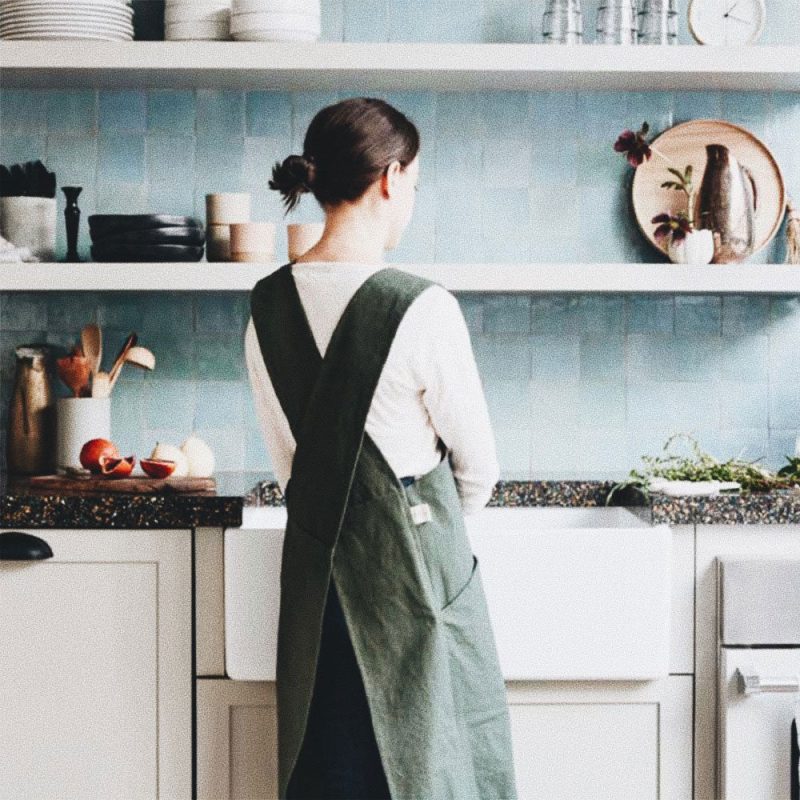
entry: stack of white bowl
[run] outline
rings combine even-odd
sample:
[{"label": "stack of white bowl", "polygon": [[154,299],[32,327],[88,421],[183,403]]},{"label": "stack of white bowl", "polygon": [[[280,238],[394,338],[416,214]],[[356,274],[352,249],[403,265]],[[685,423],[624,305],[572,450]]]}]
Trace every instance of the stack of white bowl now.
[{"label": "stack of white bowl", "polygon": [[54,2],[46,0],[0,0],[0,39],[83,39],[116,41],[134,39],[133,13],[128,0],[73,0],[69,2]]},{"label": "stack of white bowl", "polygon": [[230,0],[166,0],[164,14],[165,40],[230,40]]},{"label": "stack of white bowl", "polygon": [[320,10],[320,0],[232,0],[230,27],[232,37],[237,40],[246,41],[314,41],[319,39],[321,31]]}]

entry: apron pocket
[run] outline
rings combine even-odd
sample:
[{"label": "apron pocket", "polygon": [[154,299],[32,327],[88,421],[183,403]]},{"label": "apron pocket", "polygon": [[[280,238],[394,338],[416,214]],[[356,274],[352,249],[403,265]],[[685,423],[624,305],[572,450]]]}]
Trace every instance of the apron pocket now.
[{"label": "apron pocket", "polygon": [[471,586],[474,581],[478,567],[478,558],[473,553],[472,558],[472,568],[469,576],[466,582],[455,594],[441,610],[441,613],[446,615],[459,600],[470,590]]}]

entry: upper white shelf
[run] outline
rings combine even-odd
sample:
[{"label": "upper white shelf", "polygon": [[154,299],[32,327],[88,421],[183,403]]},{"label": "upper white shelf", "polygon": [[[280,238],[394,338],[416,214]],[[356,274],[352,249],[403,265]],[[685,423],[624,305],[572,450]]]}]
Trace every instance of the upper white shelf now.
[{"label": "upper white shelf", "polygon": [[[555,292],[712,293],[800,294],[800,265],[776,264],[715,264],[695,266],[666,263],[569,263],[387,264],[435,280],[452,291],[511,292]],[[211,263],[202,261],[190,263],[40,263],[0,264],[0,291],[199,291],[249,291],[259,279],[286,263]]]},{"label": "upper white shelf", "polygon": [[0,84],[8,88],[79,87],[116,88],[266,88],[286,90],[353,89],[364,91],[402,89],[461,90],[570,90],[585,89],[630,90],[800,90],[800,47],[764,45],[721,47],[693,45],[550,45],[539,43],[390,43],[185,41],[141,41],[125,42],[4,40],[0,42]]}]

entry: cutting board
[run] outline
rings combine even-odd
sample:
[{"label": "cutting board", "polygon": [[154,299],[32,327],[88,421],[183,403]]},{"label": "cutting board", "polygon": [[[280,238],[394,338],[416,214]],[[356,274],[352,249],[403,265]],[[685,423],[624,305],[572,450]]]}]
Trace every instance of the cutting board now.
[{"label": "cutting board", "polygon": [[216,490],[216,483],[214,477],[185,477],[153,478],[148,476],[114,477],[91,475],[80,475],[74,476],[55,474],[51,475],[25,476],[9,477],[9,488],[23,491],[27,489],[40,491],[45,490],[56,493],[60,491],[69,492],[106,493],[110,492],[143,494],[189,492],[212,492]]}]

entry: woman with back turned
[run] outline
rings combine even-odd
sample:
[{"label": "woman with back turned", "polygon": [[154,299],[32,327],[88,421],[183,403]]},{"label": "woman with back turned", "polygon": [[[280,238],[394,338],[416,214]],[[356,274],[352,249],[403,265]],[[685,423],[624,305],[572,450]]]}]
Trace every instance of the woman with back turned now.
[{"label": "woman with back turned", "polygon": [[411,121],[388,103],[374,98],[351,98],[319,110],[306,132],[303,152],[275,165],[270,187],[281,192],[288,212],[305,192],[312,192],[326,214],[323,236],[309,251],[258,281],[250,294],[251,314],[245,338],[248,370],[263,433],[288,510],[281,566],[276,686],[278,729],[279,798],[290,800],[515,800],[516,794],[507,703],[479,567],[468,540],[463,516],[485,507],[499,474],[494,438],[466,323],[456,297],[440,284],[385,264],[384,252],[396,246],[412,215],[419,168],[419,133]]}]

